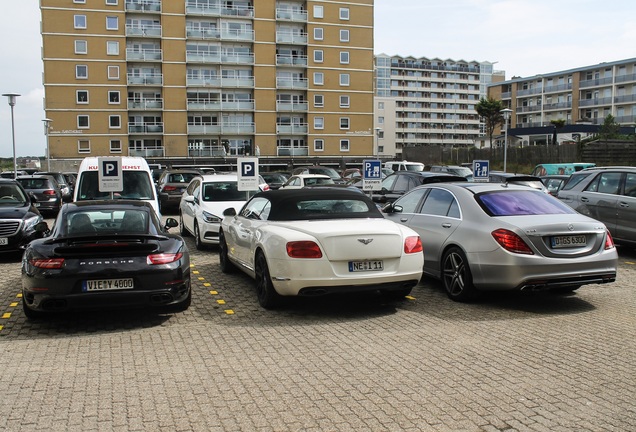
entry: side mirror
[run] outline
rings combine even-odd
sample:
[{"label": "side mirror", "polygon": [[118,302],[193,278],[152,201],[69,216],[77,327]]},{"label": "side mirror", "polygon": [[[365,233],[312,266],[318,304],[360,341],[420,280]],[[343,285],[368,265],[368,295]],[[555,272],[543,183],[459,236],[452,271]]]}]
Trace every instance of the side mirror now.
[{"label": "side mirror", "polygon": [[230,207],[223,211],[223,216],[227,216],[232,217],[237,215],[237,214],[236,210],[232,207]]},{"label": "side mirror", "polygon": [[49,230],[48,224],[44,221],[41,221],[34,226],[34,230],[39,233],[42,233],[46,234]]},{"label": "side mirror", "polygon": [[170,217],[166,219],[166,223],[164,229],[167,230],[171,228],[177,227],[179,225],[177,220],[173,218]]}]

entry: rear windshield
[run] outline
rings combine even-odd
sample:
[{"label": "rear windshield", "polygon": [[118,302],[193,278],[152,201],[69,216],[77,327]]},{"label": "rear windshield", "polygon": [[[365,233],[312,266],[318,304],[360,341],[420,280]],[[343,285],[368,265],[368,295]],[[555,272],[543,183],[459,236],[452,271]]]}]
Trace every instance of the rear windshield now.
[{"label": "rear windshield", "polygon": [[[138,171],[122,170],[123,186],[122,192],[114,192],[112,197],[117,198],[148,200],[154,199],[153,190],[153,185],[147,171]],[[79,178],[77,200],[109,199],[111,192],[99,192],[98,171],[84,171]]]},{"label": "rear windshield", "polygon": [[324,219],[357,218],[383,218],[383,216],[372,202],[364,199],[363,194],[359,199],[350,197],[339,199],[290,199],[283,202],[270,214],[269,220],[307,220]]},{"label": "rear windshield", "polygon": [[200,174],[192,173],[173,173],[175,174],[170,174],[169,177],[168,182],[171,183],[188,183],[195,177],[199,175]]},{"label": "rear windshield", "polygon": [[577,212],[551,195],[539,191],[531,190],[524,191],[520,190],[487,192],[479,194],[475,197],[478,202],[487,213],[492,216],[511,216],[532,215],[555,214],[575,214]]},{"label": "rear windshield", "polygon": [[202,195],[203,201],[209,202],[220,201],[246,201],[258,191],[239,191],[237,182],[233,181],[225,182],[209,182],[203,184],[203,191]]},{"label": "rear windshield", "polygon": [[53,187],[47,179],[37,178],[32,178],[28,179],[18,179],[21,185],[26,189],[53,189]]}]

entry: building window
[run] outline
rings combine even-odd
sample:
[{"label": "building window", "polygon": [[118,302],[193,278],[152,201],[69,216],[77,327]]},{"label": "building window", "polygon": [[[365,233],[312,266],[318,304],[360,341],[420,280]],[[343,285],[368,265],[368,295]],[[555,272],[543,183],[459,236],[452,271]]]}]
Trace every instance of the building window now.
[{"label": "building window", "polygon": [[109,30],[118,30],[118,17],[114,16],[107,16],[106,19],[106,29]]},{"label": "building window", "polygon": [[87,27],[86,15],[74,15],[74,28],[77,29],[86,29]]},{"label": "building window", "polygon": [[378,130],[377,134],[378,138],[379,139],[383,139],[384,137],[384,131],[382,130]]},{"label": "building window", "polygon": [[350,97],[347,95],[341,95],[340,98],[340,108],[349,108],[350,106]]},{"label": "building window", "polygon": [[76,93],[76,103],[81,104],[88,104],[89,102],[89,92],[86,90],[77,90]]},{"label": "building window", "polygon": [[107,41],[107,55],[119,55],[119,42],[115,41]]},{"label": "building window", "polygon": [[324,151],[324,140],[322,139],[315,139],[314,142],[314,151],[320,151],[320,152]]},{"label": "building window", "polygon": [[108,79],[111,80],[118,80],[119,78],[119,66],[108,66]]},{"label": "building window", "polygon": [[347,51],[343,51],[341,52],[340,53],[340,63],[343,64],[349,64],[349,52]]},{"label": "building window", "polygon": [[314,107],[316,107],[320,108],[324,107],[324,96],[319,94],[315,94],[317,95],[314,95]]},{"label": "building window", "polygon": [[318,28],[314,28],[314,39],[317,40],[323,40],[323,28],[316,27]]},{"label": "building window", "polygon": [[116,5],[118,4],[118,0],[106,0],[106,5]]},{"label": "building window", "polygon": [[350,144],[349,140],[343,139],[344,140],[340,140],[340,151],[347,152],[350,150]]},{"label": "building window", "polygon": [[314,120],[314,129],[324,129],[324,118],[322,117],[315,117]]},{"label": "building window", "polygon": [[84,4],[86,3],[86,0],[73,0],[73,3],[77,3]]},{"label": "building window", "polygon": [[314,85],[324,85],[324,74],[320,72],[315,72],[314,75]]},{"label": "building window", "polygon": [[319,6],[315,5],[313,9],[313,14],[314,18],[324,18],[324,11],[323,6]]},{"label": "building window", "polygon": [[75,54],[87,54],[87,41],[85,40],[75,40]]},{"label": "building window", "polygon": [[349,86],[350,84],[350,75],[348,74],[340,74],[339,82],[341,86]]},{"label": "building window", "polygon": [[378,119],[378,124],[383,124],[384,122],[384,118],[383,116],[379,116]]},{"label": "building window", "polygon": [[378,102],[378,109],[384,109],[384,102]]},{"label": "building window", "polygon": [[76,79],[87,79],[88,77],[88,67],[85,65],[76,65]]},{"label": "building window", "polygon": [[90,148],[90,141],[88,140],[79,140],[78,143],[78,153],[90,153],[91,149]]},{"label": "building window", "polygon": [[340,120],[340,129],[349,129],[350,127],[350,119],[346,117],[341,117]]},{"label": "building window", "polygon": [[348,42],[350,41],[350,37],[349,30],[340,30],[340,41],[343,42]]},{"label": "building window", "polygon": [[119,140],[111,140],[110,143],[110,153],[122,153],[122,148],[121,141]]},{"label": "building window", "polygon": [[321,63],[323,62],[323,56],[324,54],[322,50],[315,50],[314,53],[314,62]]},{"label": "building window", "polygon": [[110,116],[109,117],[109,127],[118,129],[121,128],[121,117],[118,115],[112,115]]},{"label": "building window", "polygon": [[340,8],[339,11],[339,16],[341,20],[349,20],[349,8]]},{"label": "building window", "polygon": [[84,129],[89,128],[89,116],[87,115],[78,115],[77,118],[77,125],[78,129]]},{"label": "building window", "polygon": [[109,104],[119,104],[120,102],[120,92],[118,91],[110,91],[108,92]]}]

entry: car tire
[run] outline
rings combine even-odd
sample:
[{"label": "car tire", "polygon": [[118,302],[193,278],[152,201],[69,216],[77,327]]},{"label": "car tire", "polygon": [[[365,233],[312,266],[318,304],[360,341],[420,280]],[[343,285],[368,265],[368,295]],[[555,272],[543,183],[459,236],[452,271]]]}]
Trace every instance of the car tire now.
[{"label": "car tire", "polygon": [[389,301],[397,301],[402,300],[407,296],[411,294],[412,288],[407,288],[409,289],[391,290],[381,291],[381,295],[384,300]]},{"label": "car tire", "polygon": [[444,253],[442,261],[442,282],[449,298],[455,301],[464,302],[472,299],[477,295],[476,290],[473,284],[472,277],[467,259],[463,251],[457,247],[452,247]]},{"label": "car tire", "polygon": [[226,274],[231,274],[236,270],[236,266],[231,262],[228,256],[228,247],[224,235],[223,231],[219,231],[219,259],[221,271]]},{"label": "car tire", "polygon": [[201,251],[206,249],[206,247],[203,243],[200,236],[201,234],[198,225],[197,221],[195,219],[194,223],[193,234],[195,242],[196,249]]},{"label": "car tire", "polygon": [[23,295],[22,304],[25,317],[30,320],[35,320],[43,317],[45,313],[40,311],[37,311],[32,309],[27,306]]},{"label": "car tire", "polygon": [[275,309],[280,303],[280,295],[275,290],[272,283],[266,259],[262,252],[257,252],[255,263],[255,278],[258,302],[264,309]]},{"label": "car tire", "polygon": [[180,235],[183,237],[187,237],[191,235],[185,226],[183,219],[182,213],[180,211],[179,216],[179,221]]}]

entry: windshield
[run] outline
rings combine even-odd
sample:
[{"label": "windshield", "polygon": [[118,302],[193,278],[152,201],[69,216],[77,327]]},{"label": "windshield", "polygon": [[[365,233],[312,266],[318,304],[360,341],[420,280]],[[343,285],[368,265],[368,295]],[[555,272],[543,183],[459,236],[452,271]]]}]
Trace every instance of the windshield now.
[{"label": "windshield", "polygon": [[577,212],[567,205],[550,195],[539,191],[531,190],[524,191],[520,190],[487,192],[476,195],[476,199],[483,209],[491,216],[507,216],[530,215],[555,214],[575,214]]},{"label": "windshield", "polygon": [[0,205],[14,205],[17,203],[24,204],[27,200],[27,199],[21,188],[14,184],[10,184],[6,185],[0,185]]},{"label": "windshield", "polygon": [[[147,172],[143,171],[122,170],[123,182],[123,191],[113,193],[113,198],[118,198],[148,200],[154,199],[153,186]],[[98,171],[84,171],[79,180],[77,200],[110,199],[111,192],[99,192]]]},{"label": "windshield", "polygon": [[104,234],[135,233],[139,234],[148,232],[148,225],[150,220],[148,212],[142,209],[110,210],[90,209],[65,214],[65,218],[62,222],[62,225],[68,235],[83,235],[99,233]]},{"label": "windshield", "polygon": [[207,202],[214,201],[246,201],[258,191],[239,191],[238,188],[237,182],[209,182],[203,184],[202,200]]}]

